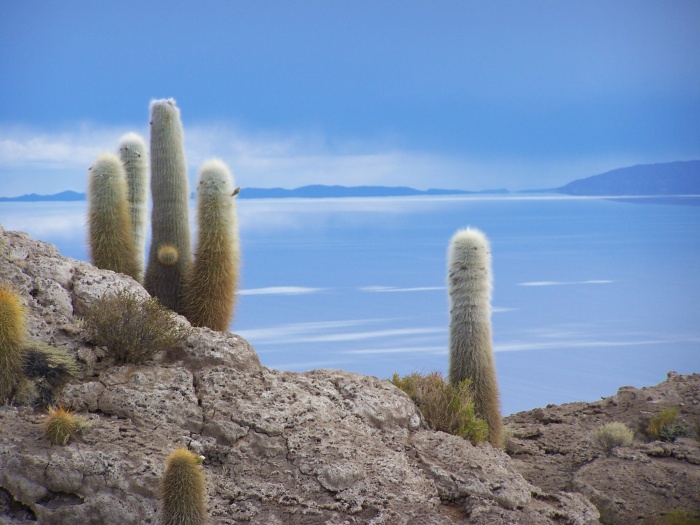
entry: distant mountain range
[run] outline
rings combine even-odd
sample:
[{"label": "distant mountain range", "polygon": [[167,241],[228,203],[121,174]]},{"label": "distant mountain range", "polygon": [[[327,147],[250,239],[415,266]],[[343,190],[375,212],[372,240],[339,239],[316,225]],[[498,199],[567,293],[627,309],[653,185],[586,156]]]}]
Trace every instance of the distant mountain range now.
[{"label": "distant mountain range", "polygon": [[[639,165],[617,169],[597,175],[573,181],[559,188],[540,190],[526,190],[518,193],[558,193],[585,196],[643,196],[694,195],[700,195],[700,160],[694,160],[657,164]],[[358,186],[353,187],[339,186],[310,185],[294,189],[272,188],[243,188],[238,198],[247,199],[276,198],[330,198],[353,197],[389,197],[435,195],[504,194],[510,193],[505,189],[478,191],[439,189],[419,190],[408,187]],[[16,197],[0,197],[0,202],[72,201],[85,200],[85,194],[72,191],[66,191],[51,195],[41,195],[33,194]]]},{"label": "distant mountain range", "polygon": [[[509,193],[506,189],[486,190],[477,192],[462,190],[439,189],[419,190],[408,187],[360,186],[353,187],[315,185],[310,185],[294,189],[272,188],[243,188],[237,198],[246,199],[279,198],[331,198],[354,197],[393,197],[433,195],[501,194]],[[27,202],[50,201],[74,201],[85,200],[87,194],[70,191],[65,191],[60,193],[51,195],[44,195],[32,194],[15,197],[0,197],[0,202]]]},{"label": "distant mountain range", "polygon": [[0,202],[28,202],[51,201],[76,201],[85,200],[86,196],[84,193],[80,193],[69,190],[50,195],[40,195],[35,193],[14,197],[0,197]]}]

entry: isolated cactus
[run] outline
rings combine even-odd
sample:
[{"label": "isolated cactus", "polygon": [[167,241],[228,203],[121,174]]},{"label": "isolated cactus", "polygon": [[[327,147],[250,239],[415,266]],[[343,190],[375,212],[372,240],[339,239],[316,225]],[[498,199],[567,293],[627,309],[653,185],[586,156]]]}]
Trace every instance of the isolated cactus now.
[{"label": "isolated cactus", "polygon": [[198,204],[198,237],[195,261],[185,280],[182,302],[183,313],[194,326],[203,326],[220,331],[226,331],[232,318],[237,288],[239,269],[239,240],[233,181],[232,177],[226,165],[221,160],[210,160],[202,167],[197,188]]},{"label": "isolated cactus", "polygon": [[0,402],[6,401],[11,397],[13,390],[24,378],[22,367],[23,359],[23,345],[26,335],[25,317],[24,310],[20,302],[19,294],[6,284],[0,284]]},{"label": "isolated cactus", "polygon": [[451,240],[448,256],[448,284],[450,304],[450,341],[449,380],[453,386],[466,379],[470,379],[473,385],[476,414],[485,420],[489,429],[489,442],[494,446],[503,447],[503,425],[499,404],[499,395],[492,348],[491,311],[490,303],[492,286],[491,259],[488,240],[483,233],[475,229],[467,228],[456,233]]},{"label": "isolated cactus", "polygon": [[49,409],[49,414],[42,423],[42,429],[45,437],[50,443],[63,446],[75,439],[83,428],[83,422],[69,410],[59,405],[58,407]]},{"label": "isolated cactus", "polygon": [[126,175],[128,190],[128,203],[132,226],[132,232],[138,266],[138,281],[143,282],[145,263],[145,246],[146,234],[148,186],[148,158],[146,146],[142,137],[135,133],[126,133],[119,141],[119,153]]},{"label": "isolated cactus", "polygon": [[206,506],[206,494],[204,473],[201,464],[203,458],[184,448],[180,448],[174,451],[168,458],[162,481],[161,491],[162,505],[162,525],[202,525],[208,522]]},{"label": "isolated cactus", "polygon": [[[145,275],[144,286],[151,295],[158,298],[163,305],[179,313],[181,309],[179,301],[183,279],[192,261],[188,213],[188,192],[187,169],[184,152],[183,134],[179,111],[173,99],[153,100],[150,107],[151,115],[150,157],[151,167],[151,192],[153,204],[151,218],[152,233],[148,264]],[[161,261],[162,250],[166,245],[174,248],[175,258],[168,257]]]},{"label": "isolated cactus", "polygon": [[88,197],[89,201],[88,221],[90,256],[93,264],[99,268],[111,270],[125,274],[137,279],[139,274],[139,269],[132,231],[132,225],[127,202],[127,184],[124,169],[119,158],[110,153],[101,154],[89,171]]}]

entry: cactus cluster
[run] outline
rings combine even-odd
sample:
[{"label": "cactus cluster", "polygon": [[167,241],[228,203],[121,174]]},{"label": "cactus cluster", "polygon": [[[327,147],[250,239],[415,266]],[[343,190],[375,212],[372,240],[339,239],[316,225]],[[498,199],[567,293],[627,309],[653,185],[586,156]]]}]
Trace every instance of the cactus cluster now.
[{"label": "cactus cluster", "polygon": [[189,193],[183,133],[179,109],[173,99],[152,100],[150,107],[150,181],[152,200],[151,225],[151,240],[147,267],[145,263],[145,239],[148,175],[148,155],[144,141],[135,133],[124,134],[119,143],[120,160],[110,154],[102,155],[91,169],[89,179],[89,222],[91,259],[96,266],[126,274],[143,283],[146,290],[164,306],[187,317],[194,326],[204,326],[221,331],[226,330],[232,318],[238,279],[239,253],[238,230],[235,209],[233,182],[229,169],[219,160],[209,161],[202,167],[198,189],[199,233],[196,258],[193,262],[189,223]]}]

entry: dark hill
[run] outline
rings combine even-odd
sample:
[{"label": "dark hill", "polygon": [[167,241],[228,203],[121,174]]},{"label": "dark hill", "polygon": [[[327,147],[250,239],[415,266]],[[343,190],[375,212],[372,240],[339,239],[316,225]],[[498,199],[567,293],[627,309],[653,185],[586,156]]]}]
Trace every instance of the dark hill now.
[{"label": "dark hill", "polygon": [[54,201],[79,201],[85,199],[85,194],[68,190],[56,194],[48,195],[41,195],[34,193],[17,197],[0,197],[0,202],[31,202]]},{"label": "dark hill", "polygon": [[684,195],[700,195],[700,160],[640,165],[616,169],[605,173],[573,181],[553,191],[571,195],[589,195],[594,196],[601,195],[620,196],[624,195],[637,196]]}]

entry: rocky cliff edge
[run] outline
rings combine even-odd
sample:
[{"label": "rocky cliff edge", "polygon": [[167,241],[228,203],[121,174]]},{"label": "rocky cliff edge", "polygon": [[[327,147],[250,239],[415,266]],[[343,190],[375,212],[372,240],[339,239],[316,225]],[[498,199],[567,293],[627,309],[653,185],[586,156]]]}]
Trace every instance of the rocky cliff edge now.
[{"label": "rocky cliff edge", "polygon": [[[182,445],[204,456],[210,522],[217,524],[491,524],[598,524],[599,512],[579,490],[595,496],[582,475],[578,484],[565,478],[544,484],[523,461],[525,451],[514,461],[504,452],[486,445],[475,447],[461,438],[428,430],[410,399],[385,380],[334,370],[320,370],[304,373],[279,372],[262,367],[253,348],[237,335],[196,328],[180,350],[142,366],[114,366],[103,350],[84,341],[80,318],[101,295],[124,288],[146,297],[142,287],[129,278],[60,255],[54,246],[0,228],[0,281],[11,283],[20,293],[27,310],[30,336],[73,353],[82,367],[82,376],[68,384],[61,393],[62,403],[73,407],[88,424],[80,439],[65,446],[49,445],[39,428],[46,412],[25,407],[0,406],[0,524],[159,524],[159,483],[168,454]],[[518,430],[521,445],[537,458],[537,444],[526,430]],[[529,421],[511,420],[517,428],[528,429]],[[546,435],[547,421],[532,423]]]}]

